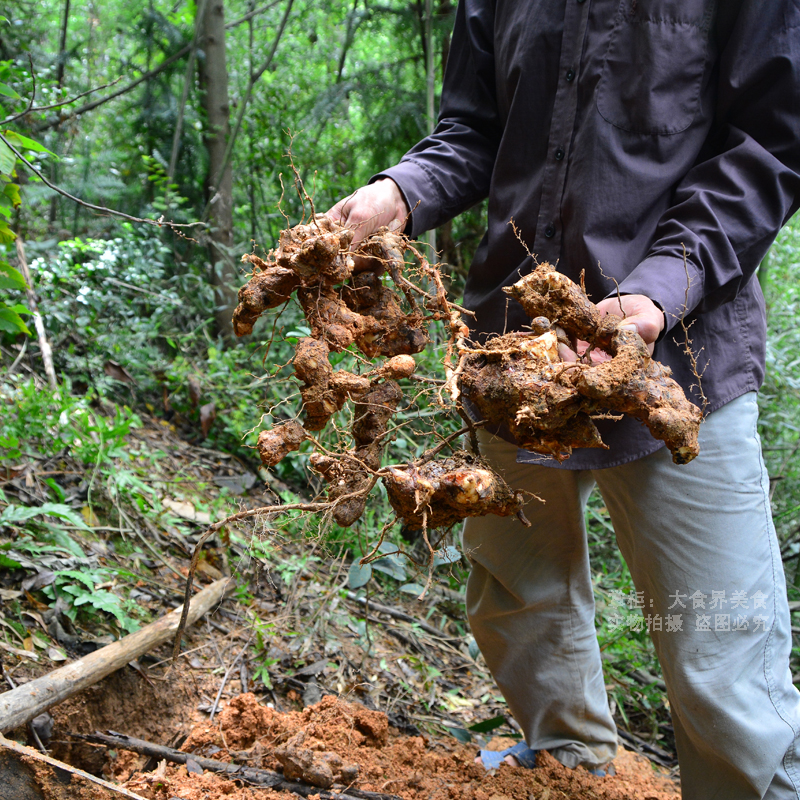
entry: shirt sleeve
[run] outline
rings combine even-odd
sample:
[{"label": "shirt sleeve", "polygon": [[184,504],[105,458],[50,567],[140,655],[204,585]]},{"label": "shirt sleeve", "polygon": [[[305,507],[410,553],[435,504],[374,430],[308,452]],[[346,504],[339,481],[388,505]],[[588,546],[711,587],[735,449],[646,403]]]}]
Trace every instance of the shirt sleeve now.
[{"label": "shirt sleeve", "polygon": [[623,293],[647,295],[664,309],[669,329],[685,314],[709,311],[735,298],[741,288],[751,279],[780,229],[800,206],[800,6],[793,0],[742,0],[740,11],[719,56],[719,77],[715,125],[702,156],[676,188],[673,204],[661,218],[650,253],[619,286]]},{"label": "shirt sleeve", "polygon": [[497,111],[493,43],[493,4],[488,0],[460,0],[458,7],[441,97],[439,120],[434,132],[414,146],[397,165],[375,176],[371,180],[388,177],[397,183],[411,211],[411,222],[405,233],[415,237],[446,222],[488,196],[491,177],[502,130]]}]

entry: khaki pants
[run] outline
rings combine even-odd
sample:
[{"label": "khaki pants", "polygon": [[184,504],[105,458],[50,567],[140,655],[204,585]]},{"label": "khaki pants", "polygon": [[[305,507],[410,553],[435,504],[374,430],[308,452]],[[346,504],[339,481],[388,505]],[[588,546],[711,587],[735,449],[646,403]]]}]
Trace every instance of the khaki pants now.
[{"label": "khaki pants", "polygon": [[482,454],[511,486],[535,492],[547,502],[529,501],[525,511],[533,526],[525,529],[515,518],[484,517],[467,520],[462,541],[473,567],[467,587],[467,609],[472,630],[492,672],[531,748],[548,750],[566,766],[603,764],[614,757],[618,740],[608,706],[594,624],[594,606],[584,516],[586,501],[596,483],[610,513],[619,547],[629,567],[647,615],[661,618],[660,629],[651,633],[664,672],[678,748],[683,795],[686,800],[798,799],[798,734],[800,730],[800,695],[792,684],[788,661],[791,647],[790,622],[782,564],[769,510],[768,483],[756,430],[757,398],[752,391],[711,414],[700,429],[701,456],[687,466],[674,466],[666,448],[642,459],[604,470],[576,471],[516,463],[517,448],[482,431],[480,435]]}]

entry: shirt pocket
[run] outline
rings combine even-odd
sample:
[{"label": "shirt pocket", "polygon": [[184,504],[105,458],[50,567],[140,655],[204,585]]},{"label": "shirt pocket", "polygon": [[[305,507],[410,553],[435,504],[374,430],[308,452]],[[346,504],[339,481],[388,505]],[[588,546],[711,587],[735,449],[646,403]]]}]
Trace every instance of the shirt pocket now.
[{"label": "shirt pocket", "polygon": [[708,0],[621,0],[606,54],[596,96],[597,111],[609,123],[620,129],[634,133],[650,135],[667,135],[679,133],[689,128],[700,112],[703,80],[709,60],[710,32],[714,3]]}]

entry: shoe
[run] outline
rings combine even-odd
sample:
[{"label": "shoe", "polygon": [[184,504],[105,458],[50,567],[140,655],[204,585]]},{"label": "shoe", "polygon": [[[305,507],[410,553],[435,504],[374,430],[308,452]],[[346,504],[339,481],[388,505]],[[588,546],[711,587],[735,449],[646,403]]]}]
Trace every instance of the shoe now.
[{"label": "shoe", "polygon": [[616,774],[613,762],[605,765],[591,768],[587,766],[586,770],[591,774],[598,777],[611,777]]},{"label": "shoe", "polygon": [[537,751],[531,750],[524,741],[521,741],[514,746],[501,751],[481,750],[479,754],[483,765],[486,770],[495,769],[499,768],[504,762],[504,758],[509,755],[514,757],[518,761],[519,765],[527,769],[532,769],[536,767],[536,761]]},{"label": "shoe", "polygon": [[[479,754],[482,763],[486,770],[497,769],[504,763],[505,757],[510,755],[514,757],[522,768],[533,769],[537,764],[537,751],[530,749],[525,742],[521,741],[514,746],[501,751],[481,750]],[[597,777],[613,777],[616,773],[613,763],[609,763],[605,765],[594,767],[585,767],[586,771]]]}]

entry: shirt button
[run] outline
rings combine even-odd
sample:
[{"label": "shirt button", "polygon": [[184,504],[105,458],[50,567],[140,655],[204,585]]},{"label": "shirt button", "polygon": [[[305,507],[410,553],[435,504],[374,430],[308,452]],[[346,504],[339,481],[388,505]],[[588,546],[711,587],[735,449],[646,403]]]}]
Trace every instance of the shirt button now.
[{"label": "shirt button", "polygon": [[584,0],[578,0],[576,1],[580,4],[582,4],[586,1]]},{"label": "shirt button", "polygon": [[569,69],[566,73],[565,77],[567,81],[568,82],[574,81],[573,80],[575,76],[575,73],[573,69]]},{"label": "shirt button", "polygon": [[565,154],[564,150],[560,148],[559,147],[556,151],[554,156],[557,161],[562,161],[565,155]]},{"label": "shirt button", "polygon": [[555,235],[555,229],[553,224],[548,224],[544,232],[545,238],[550,239]]}]

